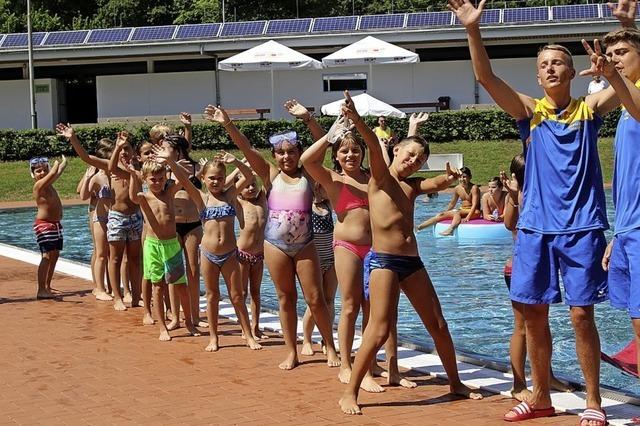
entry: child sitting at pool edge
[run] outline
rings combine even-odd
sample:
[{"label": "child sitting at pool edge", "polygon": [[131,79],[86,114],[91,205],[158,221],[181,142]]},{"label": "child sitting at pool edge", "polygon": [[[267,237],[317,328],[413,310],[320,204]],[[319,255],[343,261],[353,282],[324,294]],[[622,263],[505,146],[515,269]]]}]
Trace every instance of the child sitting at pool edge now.
[{"label": "child sitting at pool edge", "polygon": [[33,227],[42,256],[38,269],[37,278],[38,285],[36,299],[46,299],[55,297],[51,290],[51,281],[60,252],[63,246],[63,238],[61,221],[63,213],[61,201],[53,183],[60,177],[67,165],[67,159],[63,156],[61,162],[56,161],[50,169],[47,157],[35,157],[30,160],[30,174],[34,179],[33,194],[38,208],[36,217]]}]

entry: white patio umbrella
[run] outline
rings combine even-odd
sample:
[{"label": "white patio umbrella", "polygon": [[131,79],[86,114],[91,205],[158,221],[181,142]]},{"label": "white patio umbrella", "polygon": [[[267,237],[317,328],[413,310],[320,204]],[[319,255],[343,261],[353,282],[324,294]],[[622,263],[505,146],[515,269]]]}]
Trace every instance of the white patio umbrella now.
[{"label": "white patio umbrella", "polygon": [[218,66],[220,70],[229,71],[248,71],[269,70],[271,78],[271,113],[275,114],[274,79],[274,70],[293,69],[317,69],[322,68],[322,63],[308,56],[296,51],[273,40],[271,40],[219,62]]},{"label": "white patio umbrella", "polygon": [[331,54],[323,58],[322,63],[326,66],[342,66],[369,65],[369,87],[373,87],[372,82],[373,64],[391,64],[414,63],[419,62],[419,55],[406,49],[400,47],[371,36],[368,36]]},{"label": "white patio umbrella", "polygon": [[[407,114],[382,101],[377,99],[366,93],[364,93],[352,97],[357,111],[362,116],[370,115],[375,116],[384,116],[400,118],[405,118]],[[335,116],[340,115],[341,110],[341,106],[344,102],[344,98],[340,100],[321,106],[321,112],[326,115]]]}]

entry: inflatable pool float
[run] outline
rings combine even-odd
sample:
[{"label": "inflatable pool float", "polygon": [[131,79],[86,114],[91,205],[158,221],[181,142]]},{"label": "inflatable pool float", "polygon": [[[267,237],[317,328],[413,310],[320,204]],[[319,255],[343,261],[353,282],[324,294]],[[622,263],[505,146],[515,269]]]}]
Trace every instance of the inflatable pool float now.
[{"label": "inflatable pool float", "polygon": [[[482,219],[473,219],[466,223],[461,223],[453,233],[453,237],[460,239],[492,240],[499,239],[512,239],[512,233],[506,228],[502,222],[495,222]],[[449,228],[452,219],[445,219],[435,224],[434,229],[435,236],[441,238],[449,238],[439,234]]]}]

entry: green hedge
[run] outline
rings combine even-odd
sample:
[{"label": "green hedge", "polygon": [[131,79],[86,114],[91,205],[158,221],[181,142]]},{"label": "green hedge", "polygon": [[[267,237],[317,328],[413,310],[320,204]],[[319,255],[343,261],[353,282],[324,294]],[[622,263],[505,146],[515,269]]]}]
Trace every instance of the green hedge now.
[{"label": "green hedge", "polygon": [[[457,140],[493,140],[518,139],[518,133],[514,120],[500,110],[467,110],[433,113],[420,132],[429,142],[447,142]],[[52,130],[25,130],[21,131],[0,129],[0,161],[25,160],[37,155],[56,156],[63,154],[74,154],[71,147],[63,138],[57,137]],[[268,136],[274,133],[293,128],[299,133],[305,145],[311,144],[311,137],[303,123],[299,121],[273,120],[238,121],[239,128],[255,146],[263,148],[268,147]],[[94,152],[97,141],[103,137],[114,138],[116,133],[126,128],[131,132],[134,142],[138,143],[146,139],[150,126],[146,125],[135,126],[115,125],[96,125],[76,129],[79,138],[90,153]],[[223,149],[230,148],[232,144],[223,128],[217,124],[203,123],[193,125],[193,149]],[[614,135],[619,115],[619,110],[608,115],[600,132],[602,137],[610,137]],[[408,120],[389,118],[388,125],[399,135],[406,135],[408,128]],[[335,119],[331,117],[320,117],[319,122],[327,130]],[[366,122],[372,127],[376,125],[376,117],[366,117]]]}]

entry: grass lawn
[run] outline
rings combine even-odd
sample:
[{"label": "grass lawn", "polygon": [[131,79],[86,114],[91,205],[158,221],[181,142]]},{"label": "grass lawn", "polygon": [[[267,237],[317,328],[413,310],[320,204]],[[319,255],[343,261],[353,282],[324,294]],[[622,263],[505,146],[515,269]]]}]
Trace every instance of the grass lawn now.
[{"label": "grass lawn", "polygon": [[[474,182],[485,185],[490,178],[499,174],[500,170],[508,170],[512,157],[521,151],[521,142],[510,140],[508,141],[464,141],[444,143],[434,143],[430,145],[431,153],[462,153],[464,157],[464,164],[471,169]],[[30,176],[27,160],[17,162],[5,162],[0,164],[0,201],[19,201],[31,199],[33,181]],[[86,167],[77,157],[70,157],[67,169],[55,185],[61,197],[66,199],[77,198],[76,187]],[[611,182],[613,162],[613,138],[602,138],[599,142],[599,151],[605,183]],[[192,155],[194,159],[212,156],[213,151],[194,151]],[[264,149],[263,154],[266,158],[271,159],[271,153]],[[330,166],[329,151],[325,160],[325,165]],[[241,155],[236,151],[232,151],[235,155]],[[431,173],[427,175],[434,175],[438,173]]]}]

